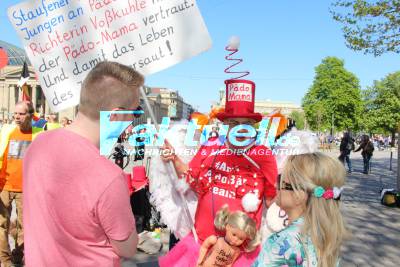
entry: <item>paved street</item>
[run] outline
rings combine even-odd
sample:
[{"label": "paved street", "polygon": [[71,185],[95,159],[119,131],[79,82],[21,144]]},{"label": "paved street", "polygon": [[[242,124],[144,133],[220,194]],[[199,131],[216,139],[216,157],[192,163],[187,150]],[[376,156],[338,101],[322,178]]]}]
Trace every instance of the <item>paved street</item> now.
[{"label": "paved street", "polygon": [[[359,153],[352,155],[354,168],[354,172],[349,176],[345,188],[343,202],[343,213],[350,231],[351,231],[351,239],[349,239],[343,248],[342,255],[343,260],[342,266],[356,267],[367,266],[399,266],[400,258],[400,209],[386,207],[380,204],[379,200],[381,187],[388,188],[395,188],[396,178],[396,160],[393,160],[394,164],[393,171],[389,171],[389,164],[390,152],[376,152],[372,161],[372,173],[368,176],[361,173],[362,169],[362,159]],[[381,186],[380,177],[383,181]]]},{"label": "paved street", "polygon": [[[395,157],[393,160],[393,171],[389,171],[389,162],[390,152],[386,151],[380,151],[375,153],[372,161],[372,173],[369,175],[362,174],[362,159],[359,153],[351,155],[353,166],[353,173],[349,175],[347,181],[342,199],[344,216],[351,234],[350,238],[343,247],[341,266],[350,267],[378,266],[393,267],[398,266],[400,261],[400,209],[382,206],[379,201],[380,191],[381,187],[388,188],[395,188],[395,183],[397,166],[396,165],[397,161]],[[162,238],[164,246],[162,251],[156,255],[148,255],[139,251],[133,260],[123,262],[123,267],[150,267],[157,266],[157,260],[158,256],[166,252],[168,248],[168,235],[163,233]],[[333,156],[338,156],[338,151],[326,152]],[[380,176],[382,180],[382,186],[380,180]]]}]

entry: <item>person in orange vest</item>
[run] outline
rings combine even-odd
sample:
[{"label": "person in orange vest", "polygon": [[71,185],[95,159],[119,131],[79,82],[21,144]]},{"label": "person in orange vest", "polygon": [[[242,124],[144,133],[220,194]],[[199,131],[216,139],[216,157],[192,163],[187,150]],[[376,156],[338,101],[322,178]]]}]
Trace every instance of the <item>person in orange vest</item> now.
[{"label": "person in orange vest", "polygon": [[[15,125],[11,125],[6,129],[2,129],[2,136],[0,150],[3,160],[0,172],[0,260],[4,267],[12,266],[12,264],[21,264],[23,256],[22,202],[22,166],[25,153],[32,140],[32,118],[34,111],[32,104],[29,102],[23,101],[16,104],[14,115]],[[12,207],[12,201],[15,201],[17,212],[17,237],[15,249],[11,254],[8,241],[10,218]]]}]

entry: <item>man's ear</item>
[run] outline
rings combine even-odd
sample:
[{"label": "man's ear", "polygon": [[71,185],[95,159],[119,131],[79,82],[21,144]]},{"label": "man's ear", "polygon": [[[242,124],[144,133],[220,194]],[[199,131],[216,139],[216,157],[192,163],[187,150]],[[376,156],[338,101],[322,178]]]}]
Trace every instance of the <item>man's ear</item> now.
[{"label": "man's ear", "polygon": [[118,121],[120,117],[118,113],[112,111],[118,111],[123,109],[119,108],[114,108],[110,113],[110,121]]},{"label": "man's ear", "polygon": [[117,114],[112,112],[110,114],[110,119],[108,120],[113,121],[117,121],[118,119],[117,118]]}]

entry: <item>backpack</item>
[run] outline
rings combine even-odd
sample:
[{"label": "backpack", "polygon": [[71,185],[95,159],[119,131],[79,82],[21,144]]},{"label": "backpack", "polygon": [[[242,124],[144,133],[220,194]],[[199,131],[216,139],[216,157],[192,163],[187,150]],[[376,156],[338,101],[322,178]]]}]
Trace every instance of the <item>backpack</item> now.
[{"label": "backpack", "polygon": [[365,153],[372,155],[370,154],[372,154],[374,150],[374,146],[371,141],[367,141],[369,142],[366,144],[364,149]]},{"label": "backpack", "polygon": [[349,140],[346,146],[346,150],[350,151],[353,150],[354,150],[354,143],[350,140]]}]

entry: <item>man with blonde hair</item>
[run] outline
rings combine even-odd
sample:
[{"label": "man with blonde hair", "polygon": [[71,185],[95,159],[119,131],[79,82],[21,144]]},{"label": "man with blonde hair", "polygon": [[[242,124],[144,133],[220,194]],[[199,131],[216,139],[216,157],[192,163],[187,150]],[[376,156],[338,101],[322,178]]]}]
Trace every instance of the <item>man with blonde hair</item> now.
[{"label": "man with blonde hair", "polygon": [[24,164],[24,204],[24,224],[26,228],[25,240],[26,264],[32,266],[120,266],[120,257],[131,257],[135,254],[137,242],[137,234],[133,215],[130,206],[128,189],[123,171],[99,154],[100,130],[100,111],[109,111],[119,108],[133,111],[139,104],[139,87],[143,85],[144,80],[141,75],[129,67],[113,62],[101,62],[88,74],[82,85],[79,109],[77,116],[73,123],[65,128],[49,131],[38,136],[28,151]]},{"label": "man with blonde hair", "polygon": [[[0,260],[4,267],[12,266],[12,264],[20,264],[23,257],[23,250],[24,244],[22,222],[22,183],[23,177],[22,170],[22,166],[25,153],[32,140],[32,124],[31,122],[34,111],[32,103],[23,101],[16,104],[14,113],[15,125],[10,125],[4,126],[1,132],[0,153],[3,159],[0,174]],[[9,232],[10,219],[13,201],[15,201],[17,214],[17,221],[16,225],[17,233],[16,247],[13,253],[14,257],[12,257],[9,246],[9,242],[8,238]]]}]

